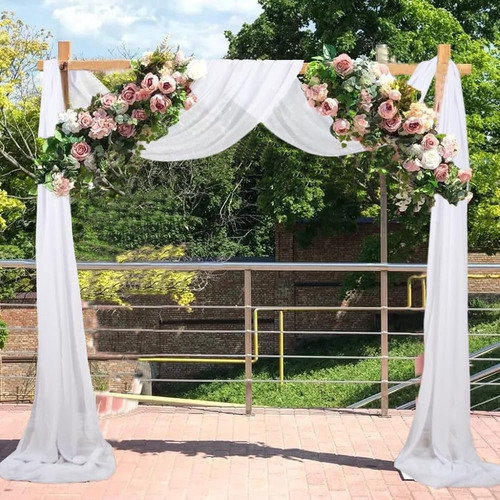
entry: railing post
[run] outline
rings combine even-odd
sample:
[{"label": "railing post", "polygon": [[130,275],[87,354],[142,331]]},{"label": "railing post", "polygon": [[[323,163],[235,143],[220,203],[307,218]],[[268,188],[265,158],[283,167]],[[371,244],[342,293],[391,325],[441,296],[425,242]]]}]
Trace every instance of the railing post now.
[{"label": "railing post", "polygon": [[279,367],[280,385],[283,386],[284,382],[284,311],[279,311],[279,332],[280,330],[279,339]]},{"label": "railing post", "polygon": [[252,305],[251,274],[251,270],[244,270],[244,295],[245,317],[245,406],[247,415],[251,415],[252,411]]},{"label": "railing post", "polygon": [[[389,345],[388,332],[389,328],[388,321],[388,270],[382,270],[380,276],[380,281],[381,329],[381,413],[384,417],[388,416],[389,402],[389,386],[388,382],[389,378]],[[388,232],[387,199],[387,187],[385,174],[380,173],[380,249],[381,263],[387,264],[388,258]]]}]

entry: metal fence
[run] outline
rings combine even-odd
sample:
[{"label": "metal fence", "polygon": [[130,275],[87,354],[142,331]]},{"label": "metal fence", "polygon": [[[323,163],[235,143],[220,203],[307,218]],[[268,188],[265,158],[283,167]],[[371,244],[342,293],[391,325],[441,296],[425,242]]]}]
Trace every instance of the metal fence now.
[{"label": "metal fence", "polygon": [[[252,388],[254,383],[335,384],[378,384],[381,392],[367,401],[380,400],[381,412],[386,417],[389,407],[389,395],[402,388],[419,383],[419,378],[408,380],[389,380],[389,361],[397,359],[416,359],[408,356],[389,356],[389,337],[395,335],[422,335],[422,333],[396,332],[389,331],[389,312],[408,311],[408,307],[389,307],[388,302],[388,272],[421,273],[426,272],[426,264],[341,263],[199,262],[138,262],[128,263],[82,262],[78,264],[78,270],[138,270],[159,269],[173,271],[201,271],[206,272],[237,271],[243,273],[244,295],[243,304],[234,306],[197,305],[189,306],[194,309],[238,309],[244,312],[244,330],[228,330],[227,333],[239,333],[244,335],[244,355],[232,355],[166,354],[162,353],[148,354],[97,353],[89,356],[90,360],[135,359],[146,361],[186,362],[186,357],[202,363],[241,363],[245,370],[245,378],[241,380],[144,378],[145,382],[242,382],[245,387],[245,406],[247,414],[252,412]],[[257,271],[274,272],[286,271],[337,272],[380,272],[380,306],[353,307],[347,306],[329,307],[263,306],[252,302],[252,273]],[[284,376],[284,359],[309,358],[303,355],[285,355],[283,345],[284,334],[310,333],[317,335],[374,335],[380,339],[380,356],[314,356],[315,359],[375,359],[380,360],[381,373],[379,380],[286,380]],[[285,330],[283,316],[288,311],[316,311],[375,312],[380,314],[380,330],[371,332],[359,331],[313,331],[301,332]],[[258,314],[265,311],[276,311],[279,315],[279,330],[266,330],[266,332],[279,334],[279,353],[272,355],[258,354]],[[279,379],[255,380],[252,375],[253,366],[259,357],[264,358],[278,358],[280,369]],[[499,378],[490,378],[500,371],[500,358],[478,356],[474,354],[470,359],[497,363],[493,369],[488,367],[488,377],[472,379],[473,390],[485,385],[500,386]],[[29,260],[0,260],[0,268],[35,269],[35,262]],[[2,357],[3,362],[32,361],[36,353],[16,352],[3,352]],[[500,271],[500,264],[473,264],[469,266],[469,273],[491,273]],[[139,331],[149,331],[164,334],[179,332],[178,328],[170,330],[112,328],[114,332]],[[179,309],[179,305],[141,305],[140,308],[166,309],[171,308]],[[4,303],[0,307],[37,307],[33,304]],[[500,311],[500,308],[470,308],[470,312],[486,311],[491,312]],[[472,333],[476,336],[496,336],[500,332]],[[100,309],[106,308],[119,309],[121,306],[110,306],[92,305],[91,308]],[[182,332],[214,333],[213,330],[188,330]],[[9,326],[10,330],[29,330],[29,327],[20,327]],[[99,332],[98,328],[86,330],[91,333]],[[411,311],[423,311],[423,308],[415,308]]]}]

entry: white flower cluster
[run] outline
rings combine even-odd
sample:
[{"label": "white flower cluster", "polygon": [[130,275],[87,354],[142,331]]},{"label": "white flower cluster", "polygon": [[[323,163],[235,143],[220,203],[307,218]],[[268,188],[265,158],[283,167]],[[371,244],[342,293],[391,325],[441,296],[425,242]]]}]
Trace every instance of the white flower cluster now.
[{"label": "white flower cluster", "polygon": [[59,121],[62,125],[62,129],[65,134],[77,133],[82,129],[78,123],[78,116],[75,110],[69,109],[65,112],[59,113],[58,118],[59,116]]}]

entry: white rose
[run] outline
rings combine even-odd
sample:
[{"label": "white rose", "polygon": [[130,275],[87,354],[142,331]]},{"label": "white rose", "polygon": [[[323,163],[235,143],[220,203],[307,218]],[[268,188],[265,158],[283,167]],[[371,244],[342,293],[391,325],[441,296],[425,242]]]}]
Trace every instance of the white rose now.
[{"label": "white rose", "polygon": [[188,65],[186,70],[186,74],[189,79],[193,80],[197,80],[202,78],[206,76],[207,72],[207,66],[206,61],[202,60],[192,60]]},{"label": "white rose", "polygon": [[422,156],[422,167],[426,169],[432,170],[436,169],[441,162],[441,156],[437,150],[432,149],[424,152]]}]

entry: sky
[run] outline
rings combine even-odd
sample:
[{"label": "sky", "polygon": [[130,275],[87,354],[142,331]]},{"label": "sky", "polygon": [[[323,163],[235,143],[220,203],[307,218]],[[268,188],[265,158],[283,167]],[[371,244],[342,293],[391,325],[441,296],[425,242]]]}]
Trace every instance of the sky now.
[{"label": "sky", "polygon": [[79,58],[122,57],[118,49],[124,45],[133,55],[140,55],[146,51],[154,49],[166,35],[170,34],[170,45],[175,48],[179,45],[185,54],[207,59],[224,57],[228,45],[224,35],[225,30],[238,31],[244,22],[252,22],[262,12],[257,0],[37,0],[0,0],[1,9],[15,12],[16,16],[28,24],[49,30],[53,34],[54,48],[57,40],[70,40],[72,44],[72,54]]}]

